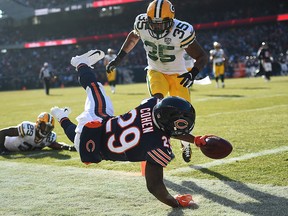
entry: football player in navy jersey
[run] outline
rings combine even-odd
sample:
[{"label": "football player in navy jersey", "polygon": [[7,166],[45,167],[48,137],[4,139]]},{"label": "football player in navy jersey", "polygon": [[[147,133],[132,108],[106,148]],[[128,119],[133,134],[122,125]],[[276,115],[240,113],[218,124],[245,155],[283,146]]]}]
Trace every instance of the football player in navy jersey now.
[{"label": "football player in navy jersey", "polygon": [[194,138],[190,133],[194,127],[195,117],[195,111],[192,105],[187,101],[179,97],[167,97],[163,100],[153,97],[145,100],[137,107],[124,114],[118,116],[114,116],[113,111],[113,107],[109,97],[105,94],[103,86],[99,83],[90,67],[104,57],[104,52],[99,50],[92,50],[82,55],[71,58],[71,64],[78,70],[79,81],[81,85],[86,91],[87,95],[84,112],[77,117],[78,125],[72,123],[68,117],[71,111],[68,107],[64,108],[52,107],[51,110],[52,115],[58,120],[67,136],[74,144],[80,155],[81,161],[87,164],[92,163],[98,163],[103,160],[120,161],[146,161],[145,176],[148,190],[160,201],[172,207],[183,207],[196,206],[190,194],[172,196],[167,190],[163,180],[163,170],[174,157],[170,144],[170,137],[172,137],[200,145],[205,141],[199,136]]},{"label": "football player in navy jersey", "polygon": [[270,81],[271,80],[272,70],[272,66],[273,58],[270,50],[267,43],[266,42],[262,42],[261,46],[258,50],[257,55],[258,60],[259,58],[259,74],[263,74],[264,77],[266,81]]},{"label": "football player in navy jersey", "polygon": [[[137,43],[142,40],[146,54],[148,66],[146,67],[147,71],[147,81],[150,95],[161,99],[167,96],[178,96],[183,98],[190,102],[190,94],[189,87],[192,86],[197,75],[204,67],[208,62],[208,56],[197,40],[195,31],[192,25],[187,22],[179,20],[175,18],[175,9],[172,3],[168,0],[153,0],[149,5],[146,12],[138,15],[135,19],[134,28],[128,35],[116,57],[110,61],[106,68],[107,73],[111,73],[121,62],[124,57],[133,50]],[[192,153],[189,143],[182,141],[182,156],[185,162],[190,162]],[[195,60],[193,67],[188,72],[187,70],[183,56],[185,52]]]}]

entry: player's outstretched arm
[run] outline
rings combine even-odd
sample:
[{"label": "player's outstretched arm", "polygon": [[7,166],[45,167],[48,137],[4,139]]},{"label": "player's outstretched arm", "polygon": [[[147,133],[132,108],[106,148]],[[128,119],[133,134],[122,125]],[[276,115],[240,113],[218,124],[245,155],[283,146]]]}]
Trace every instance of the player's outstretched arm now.
[{"label": "player's outstretched arm", "polygon": [[184,141],[191,143],[193,143],[197,146],[200,147],[201,145],[205,145],[206,143],[205,139],[210,136],[215,136],[213,135],[208,135],[198,136],[194,136],[191,134],[184,134],[186,135],[181,135],[173,137],[175,139],[176,139]]},{"label": "player's outstretched arm", "polygon": [[159,165],[154,164],[148,161],[147,160],[145,172],[146,183],[148,191],[154,195],[158,200],[172,207],[179,207],[179,203],[178,202],[167,190],[165,185],[163,181],[163,167]]},{"label": "player's outstretched arm", "polygon": [[49,147],[56,150],[65,150],[72,151],[76,151],[76,148],[74,146],[63,143],[54,142],[50,144]]},{"label": "player's outstretched arm", "polygon": [[202,47],[198,42],[195,38],[195,41],[186,48],[185,50],[188,54],[189,55],[197,61],[194,63],[194,67],[198,68],[199,71],[201,71],[205,66],[208,62],[209,61],[209,57],[205,51]]},{"label": "player's outstretched arm", "polygon": [[0,131],[0,153],[4,151],[5,153],[6,149],[4,145],[5,141],[5,137],[7,136],[11,136],[11,137],[15,136],[19,136],[18,128],[16,127],[8,127],[10,128],[5,128],[1,130]]},{"label": "player's outstretched arm", "polygon": [[151,193],[160,201],[174,208],[177,207],[189,207],[198,208],[197,204],[193,201],[192,196],[189,194],[180,195],[180,194],[174,196],[174,197],[168,192],[166,187],[163,181],[163,167],[159,165],[151,163],[147,161],[146,166],[145,173],[147,188],[149,191]]},{"label": "player's outstretched arm", "polygon": [[111,73],[111,71],[115,69],[121,62],[124,57],[134,48],[140,39],[140,38],[133,29],[127,36],[126,39],[123,44],[115,59],[111,60],[106,66],[106,71],[107,73]]}]

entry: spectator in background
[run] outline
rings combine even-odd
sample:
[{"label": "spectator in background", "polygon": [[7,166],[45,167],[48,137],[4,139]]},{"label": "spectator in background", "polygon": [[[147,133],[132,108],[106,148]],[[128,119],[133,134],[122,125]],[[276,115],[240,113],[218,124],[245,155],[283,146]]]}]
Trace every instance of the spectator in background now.
[{"label": "spectator in background", "polygon": [[[117,75],[116,68],[115,68],[109,73],[107,73],[107,77],[108,83],[111,89],[112,94],[115,94],[116,86],[116,79]],[[108,65],[109,62],[115,58],[116,58],[116,55],[113,49],[109,48],[108,47],[107,53],[104,58],[104,66]]]},{"label": "spectator in background", "polygon": [[288,51],[286,51],[286,54],[281,53],[279,59],[279,63],[281,67],[281,75],[285,75],[285,77],[288,73]]},{"label": "spectator in background", "polygon": [[44,88],[46,95],[49,95],[50,87],[50,83],[53,78],[54,80],[54,75],[52,71],[47,62],[46,62],[42,65],[44,66],[40,69],[39,78],[39,79],[43,81]]},{"label": "spectator in background", "polygon": [[222,89],[223,88],[225,87],[224,79],[225,77],[225,63],[227,59],[223,49],[222,50],[221,45],[220,43],[215,41],[213,44],[214,49],[210,50],[210,61],[212,61],[213,69],[212,69],[214,74],[216,83],[216,87],[219,88],[219,84],[218,82],[220,77]]},{"label": "spectator in background", "polygon": [[263,41],[257,53],[257,57],[259,60],[259,75],[263,75],[263,76],[266,81],[270,81],[271,80],[272,68],[272,64],[273,58],[271,54],[271,52],[269,48],[267,43]]}]

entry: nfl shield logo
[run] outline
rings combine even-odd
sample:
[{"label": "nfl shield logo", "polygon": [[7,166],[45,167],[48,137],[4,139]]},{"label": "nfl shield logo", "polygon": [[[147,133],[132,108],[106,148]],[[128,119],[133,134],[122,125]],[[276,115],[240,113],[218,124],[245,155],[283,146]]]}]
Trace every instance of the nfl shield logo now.
[{"label": "nfl shield logo", "polygon": [[166,44],[170,44],[172,39],[170,38],[165,38],[164,41]]}]

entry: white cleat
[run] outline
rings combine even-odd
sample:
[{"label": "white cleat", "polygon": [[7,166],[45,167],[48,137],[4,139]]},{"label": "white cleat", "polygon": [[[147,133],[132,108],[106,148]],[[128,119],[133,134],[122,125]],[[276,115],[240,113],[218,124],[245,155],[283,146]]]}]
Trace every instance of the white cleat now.
[{"label": "white cleat", "polygon": [[79,56],[72,57],[71,62],[70,60],[71,65],[77,68],[78,65],[82,63],[87,65],[92,68],[93,68],[92,65],[93,65],[105,57],[105,53],[103,51],[99,50],[91,50]]},{"label": "white cleat", "polygon": [[56,106],[55,106],[53,107],[52,107],[50,111],[51,111],[51,113],[58,121],[58,122],[62,121],[60,120],[64,118],[68,118],[68,117],[71,112],[71,108],[68,107],[60,108]]}]

